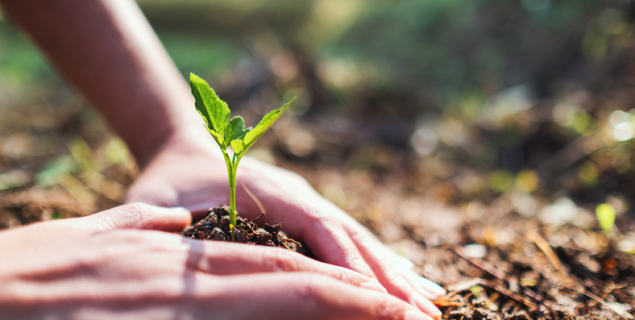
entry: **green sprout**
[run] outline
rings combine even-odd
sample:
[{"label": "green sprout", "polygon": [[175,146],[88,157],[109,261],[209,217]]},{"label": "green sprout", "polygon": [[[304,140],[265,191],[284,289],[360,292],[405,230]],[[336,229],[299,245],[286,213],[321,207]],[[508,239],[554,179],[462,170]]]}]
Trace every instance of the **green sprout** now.
[{"label": "green sprout", "polygon": [[[217,143],[223,153],[228,172],[230,195],[230,208],[229,212],[230,228],[233,237],[233,230],[236,225],[236,179],[237,169],[240,161],[246,152],[273,124],[289,106],[295,98],[283,106],[268,113],[254,128],[250,127],[245,128],[243,119],[239,116],[233,118],[229,121],[230,110],[227,104],[218,97],[213,89],[209,86],[207,82],[194,74],[190,74],[190,80],[191,90],[195,100],[195,106],[197,111],[205,121],[206,127],[209,132]],[[230,145],[233,150],[233,156],[226,151]]]},{"label": "green sprout", "polygon": [[615,208],[614,210],[613,206],[607,203],[603,203],[596,207],[596,216],[601,228],[607,236],[611,236],[610,235],[614,227],[616,215]]}]

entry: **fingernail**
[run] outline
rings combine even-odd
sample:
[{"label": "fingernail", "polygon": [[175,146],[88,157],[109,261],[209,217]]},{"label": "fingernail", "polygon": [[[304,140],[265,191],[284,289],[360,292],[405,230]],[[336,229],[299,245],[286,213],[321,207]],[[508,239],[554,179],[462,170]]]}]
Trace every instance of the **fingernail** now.
[{"label": "fingernail", "polygon": [[408,270],[412,269],[415,265],[411,260],[401,255],[390,248],[384,245],[383,244],[380,248],[384,251],[385,256],[388,258],[392,265],[396,268],[402,268]]},{"label": "fingernail", "polygon": [[[164,207],[152,206],[152,212],[159,215],[173,216],[174,215],[183,215],[190,214],[190,211],[182,207]],[[142,211],[146,211],[146,208],[141,207]]]},{"label": "fingernail", "polygon": [[394,266],[398,268],[402,268],[408,270],[412,269],[415,265],[414,264],[411,260],[396,253],[395,252],[391,259],[391,262]]},{"label": "fingernail", "polygon": [[442,314],[440,310],[429,300],[424,297],[424,296],[417,292],[413,292],[411,296],[411,303],[417,307],[422,311],[434,319],[439,320]]},{"label": "fingernail", "polygon": [[373,281],[369,282],[364,282],[360,284],[360,287],[366,289],[376,291],[383,293],[387,293],[387,290],[377,282],[371,282]]},{"label": "fingernail", "polygon": [[419,276],[417,278],[417,287],[421,289],[430,293],[430,298],[435,299],[441,298],[441,297],[445,296],[446,292],[446,290],[442,288],[442,287],[430,280]]},{"label": "fingernail", "polygon": [[174,207],[169,209],[173,209],[171,210],[178,212],[182,214],[191,214],[191,212],[187,209],[184,207]]},{"label": "fingernail", "polygon": [[410,275],[410,279],[414,282],[414,284],[420,292],[425,294],[427,298],[432,299],[438,299],[446,294],[446,290],[442,287],[429,279],[425,278],[414,272],[409,270],[403,272]]},{"label": "fingernail", "polygon": [[405,314],[404,320],[431,320],[432,318],[420,312],[411,310],[407,310]]}]

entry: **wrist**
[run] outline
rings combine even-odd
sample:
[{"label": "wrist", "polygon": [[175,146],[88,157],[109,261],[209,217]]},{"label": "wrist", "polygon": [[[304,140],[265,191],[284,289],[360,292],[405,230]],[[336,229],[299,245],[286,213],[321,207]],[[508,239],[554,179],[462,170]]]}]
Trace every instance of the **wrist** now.
[{"label": "wrist", "polygon": [[179,153],[183,155],[194,153],[207,153],[213,159],[218,159],[222,161],[222,154],[216,150],[215,143],[213,139],[205,129],[201,120],[200,123],[192,123],[186,126],[182,126],[178,128],[173,128],[157,134],[149,140],[142,150],[137,150],[138,152],[134,153],[138,163],[139,167],[143,170],[159,155],[163,153]]}]

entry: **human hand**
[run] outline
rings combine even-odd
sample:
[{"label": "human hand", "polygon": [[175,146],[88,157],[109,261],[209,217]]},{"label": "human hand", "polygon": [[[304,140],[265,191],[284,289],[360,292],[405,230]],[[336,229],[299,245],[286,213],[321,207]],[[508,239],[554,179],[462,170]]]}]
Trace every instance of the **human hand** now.
[{"label": "human hand", "polygon": [[155,230],[175,231],[191,223],[191,216],[187,210],[162,208],[143,204],[128,204],[87,217],[41,223],[6,231],[0,232],[0,251],[2,258],[0,273],[0,319],[108,319],[116,317],[126,319],[384,319],[430,319],[426,315],[400,300],[387,294],[374,280],[350,270],[318,262],[293,252],[278,248],[245,245],[222,242],[202,242]]},{"label": "human hand", "polygon": [[[340,209],[322,197],[299,175],[246,157],[238,170],[237,185],[245,185],[262,202],[268,213],[262,220],[271,223],[281,223],[285,232],[295,239],[305,243],[320,261],[347,268],[376,279],[393,295],[409,302],[433,317],[438,317],[441,313],[428,299],[436,299],[446,293],[442,288],[412,271],[412,263],[383,245],[365,228]],[[229,193],[224,162],[211,146],[207,148],[193,145],[188,141],[170,144],[157,155],[130,189],[127,201],[139,201],[165,206],[183,206],[195,212],[204,213],[208,208],[229,203]],[[256,204],[242,188],[237,187],[237,203],[238,211],[243,217],[254,218],[261,213]]]}]

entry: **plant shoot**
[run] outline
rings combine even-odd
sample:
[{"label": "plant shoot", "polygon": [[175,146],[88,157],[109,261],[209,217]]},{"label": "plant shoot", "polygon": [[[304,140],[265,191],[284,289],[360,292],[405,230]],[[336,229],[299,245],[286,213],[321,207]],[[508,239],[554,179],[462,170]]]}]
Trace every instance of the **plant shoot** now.
[{"label": "plant shoot", "polygon": [[[194,74],[190,74],[190,80],[191,90],[195,100],[195,106],[197,111],[204,120],[208,131],[217,143],[223,154],[227,168],[228,173],[230,196],[230,208],[229,212],[230,228],[233,237],[233,230],[236,225],[236,175],[238,166],[242,158],[246,152],[273,124],[289,106],[292,103],[293,99],[283,106],[268,113],[254,128],[250,127],[245,128],[243,119],[239,116],[233,118],[229,121],[230,114],[230,110],[227,104],[218,97],[213,89],[209,86],[207,82]],[[230,145],[233,150],[232,156],[226,151]]]}]

